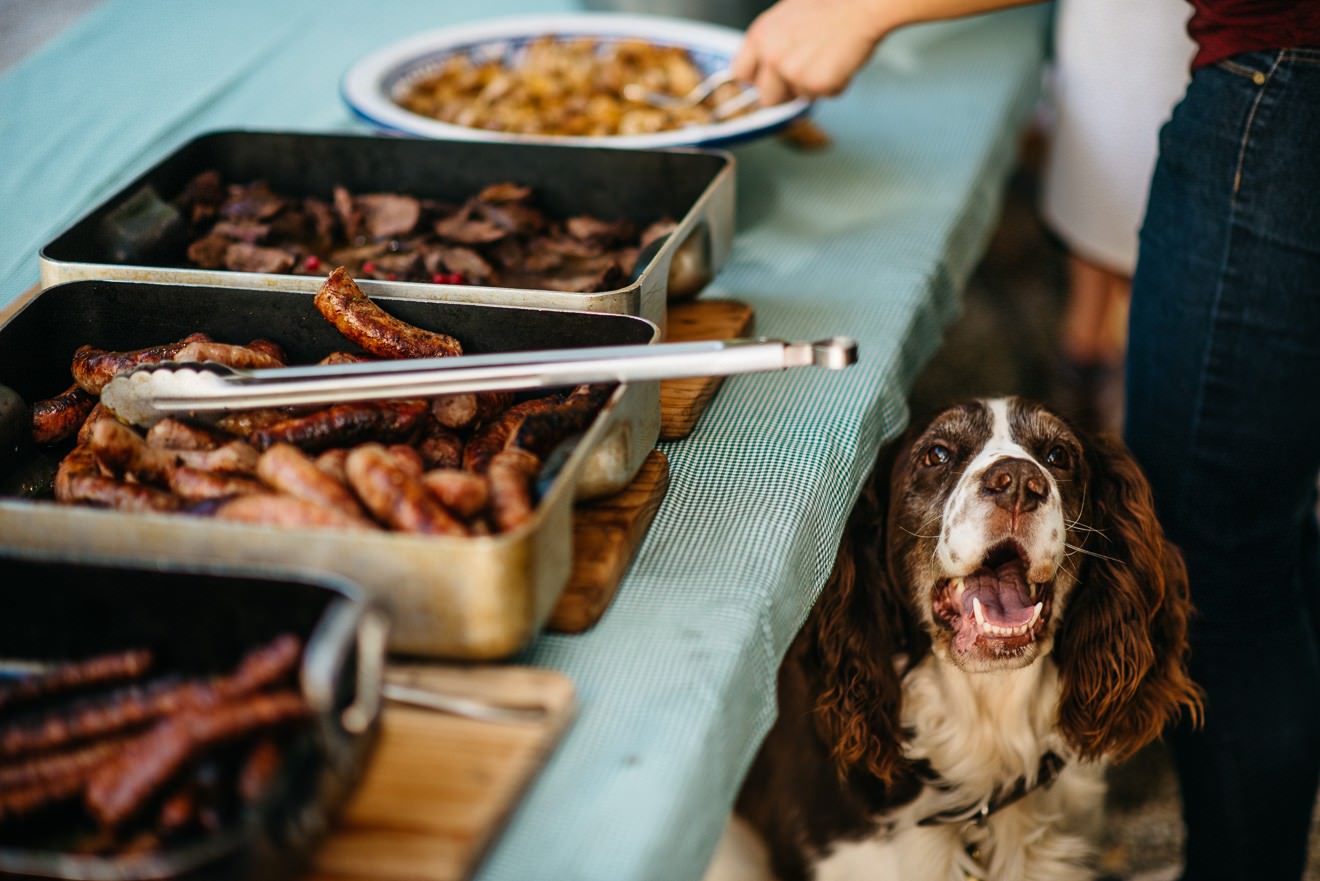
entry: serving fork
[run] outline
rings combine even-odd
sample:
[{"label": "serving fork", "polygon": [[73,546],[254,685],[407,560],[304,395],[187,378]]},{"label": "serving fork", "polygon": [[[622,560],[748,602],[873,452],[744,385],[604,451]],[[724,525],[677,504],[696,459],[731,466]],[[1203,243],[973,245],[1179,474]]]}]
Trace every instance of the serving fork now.
[{"label": "serving fork", "polygon": [[[729,67],[714,72],[684,95],[677,96],[649,89],[639,83],[629,83],[623,86],[622,93],[627,99],[666,110],[678,110],[691,108],[700,104],[713,94],[719,87],[735,80]],[[755,88],[743,88],[738,95],[725,101],[713,108],[712,115],[717,119],[722,119],[743,109],[758,100]]]}]

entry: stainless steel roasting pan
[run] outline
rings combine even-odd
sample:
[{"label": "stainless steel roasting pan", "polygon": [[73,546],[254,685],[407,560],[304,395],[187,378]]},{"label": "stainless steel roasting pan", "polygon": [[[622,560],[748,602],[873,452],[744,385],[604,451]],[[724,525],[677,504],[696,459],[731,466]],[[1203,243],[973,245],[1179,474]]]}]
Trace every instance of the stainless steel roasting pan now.
[{"label": "stainless steel roasting pan", "polygon": [[0,617],[0,680],[44,665],[129,649],[150,649],[160,675],[213,676],[230,672],[244,653],[286,632],[299,637],[305,647],[301,678],[316,722],[287,746],[281,769],[267,795],[213,832],[195,831],[143,854],[100,855],[71,853],[70,845],[94,832],[88,818],[58,806],[30,819],[7,823],[0,835],[0,877],[86,881],[114,878],[120,881],[275,881],[299,876],[363,773],[378,737],[382,683],[379,632],[386,622],[360,589],[339,578],[270,572],[260,574],[233,566],[177,566],[164,563],[108,565],[76,562],[27,552],[0,549],[0,594],[7,613]]},{"label": "stainless steel roasting pan", "polygon": [[[505,657],[522,647],[540,630],[571,572],[573,499],[623,488],[656,442],[659,429],[658,383],[620,385],[554,475],[545,475],[535,516],[520,528],[494,536],[465,538],[348,532],[335,529],[272,529],[180,515],[133,514],[56,504],[49,496],[53,474],[67,447],[48,449],[26,443],[0,450],[0,547],[59,554],[68,559],[122,560],[138,564],[193,564],[291,568],[340,574],[380,595],[392,612],[391,650],[427,656],[482,659]],[[105,281],[68,283],[27,295],[0,313],[0,382],[30,403],[66,389],[72,352],[82,343],[119,350],[157,344],[200,330],[224,341],[269,337],[285,347],[291,363],[310,363],[346,344],[302,292]],[[471,353],[655,342],[657,330],[650,322],[627,316],[377,297],[377,303],[415,325],[456,335]]]},{"label": "stainless steel roasting pan", "polygon": [[658,248],[646,250],[637,270],[622,288],[595,293],[361,280],[366,294],[635,315],[664,327],[667,299],[694,295],[725,263],[734,238],[734,158],[728,153],[692,150],[638,151],[585,147],[446,141],[392,137],[238,131],[205,134],[179,148],[72,224],[39,252],[42,285],[97,278],[259,288],[272,287],[316,290],[318,277],[189,268],[181,246],[138,263],[115,263],[98,235],[106,215],[149,186],[164,200],[172,199],[199,172],[216,168],[229,182],[267,181],[273,190],[287,195],[328,197],[337,183],[356,193],[394,192],[459,202],[491,183],[510,180],[532,187],[543,210],[556,218],[588,213],[606,219],[627,218],[643,225],[667,215],[678,225]]}]

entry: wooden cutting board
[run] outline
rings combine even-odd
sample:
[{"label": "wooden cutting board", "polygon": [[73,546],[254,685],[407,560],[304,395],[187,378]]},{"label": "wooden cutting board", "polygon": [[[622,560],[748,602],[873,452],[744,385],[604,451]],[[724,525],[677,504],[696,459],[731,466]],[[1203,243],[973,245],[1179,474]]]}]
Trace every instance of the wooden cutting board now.
[{"label": "wooden cutting board", "polygon": [[632,484],[621,492],[609,497],[578,506],[574,514],[573,541],[573,568],[568,584],[552,612],[547,625],[550,630],[567,633],[580,633],[595,624],[611,602],[667,490],[669,481],[668,460],[660,450],[653,450],[643,464]]},{"label": "wooden cutting board", "polygon": [[[668,461],[657,449],[646,460],[632,484],[618,495],[578,506],[574,521],[574,567],[568,583],[547,624],[555,632],[580,633],[592,627],[609,606],[668,488]],[[670,305],[668,317],[668,341],[724,340],[748,335],[753,322],[753,310],[744,303],[730,300],[697,300]],[[689,435],[721,384],[721,376],[662,381],[660,385],[661,422],[660,439],[677,440]]]},{"label": "wooden cutting board", "polygon": [[[667,342],[682,342],[730,339],[750,335],[754,314],[750,306],[737,300],[694,300],[669,305],[667,321]],[[687,437],[692,431],[722,382],[723,377],[700,377],[696,378],[661,381],[660,386],[661,412],[660,440],[676,440]]]},{"label": "wooden cutting board", "polygon": [[460,667],[429,665],[390,665],[389,678],[458,695],[517,706],[538,706],[545,709],[541,721],[493,723],[388,703],[383,711],[381,736],[361,784],[333,832],[317,852],[311,878],[327,881],[456,881],[470,877],[533,778],[539,772],[573,716],[575,700],[574,684],[559,672],[525,667]]}]

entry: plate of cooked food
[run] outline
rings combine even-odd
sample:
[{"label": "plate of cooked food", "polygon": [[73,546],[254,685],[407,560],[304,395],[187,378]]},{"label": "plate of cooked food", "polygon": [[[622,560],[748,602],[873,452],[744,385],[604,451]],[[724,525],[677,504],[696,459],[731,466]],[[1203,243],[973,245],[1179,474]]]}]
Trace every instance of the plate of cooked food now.
[{"label": "plate of cooked food", "polygon": [[583,13],[494,19],[425,32],[376,50],[352,65],[341,81],[341,94],[353,112],[379,130],[415,136],[471,140],[583,144],[629,148],[724,145],[771,134],[807,112],[810,102],[800,99],[769,107],[760,106],[753,86],[734,80],[727,71],[744,35],[736,29],[685,19],[614,13]]}]

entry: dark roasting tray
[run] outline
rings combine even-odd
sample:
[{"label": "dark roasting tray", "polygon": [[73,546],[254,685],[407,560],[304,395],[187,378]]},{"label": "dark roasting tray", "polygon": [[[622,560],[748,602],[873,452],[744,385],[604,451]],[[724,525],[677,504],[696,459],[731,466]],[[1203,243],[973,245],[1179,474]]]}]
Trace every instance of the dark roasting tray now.
[{"label": "dark roasting tray", "polygon": [[215,834],[198,832],[155,851],[135,856],[75,855],[58,851],[59,840],[76,835],[76,816],[58,813],[16,837],[12,831],[0,841],[0,876],[71,881],[158,879],[272,881],[298,875],[360,778],[377,739],[383,614],[359,589],[339,578],[290,574],[263,574],[226,566],[112,565],[73,562],[0,550],[0,591],[5,609],[0,624],[0,681],[15,674],[20,665],[51,663],[134,647],[151,648],[161,669],[192,677],[227,673],[248,650],[286,632],[299,636],[305,646],[301,677],[305,694],[315,710],[313,723],[287,745],[279,774],[262,800],[243,810]]},{"label": "dark roasting tray", "polygon": [[[0,448],[0,547],[60,554],[70,559],[114,559],[141,564],[212,564],[325,571],[341,575],[379,594],[394,613],[390,647],[397,651],[440,657],[493,658],[511,655],[540,630],[571,573],[573,499],[625,487],[656,442],[659,430],[658,383],[621,384],[554,474],[544,477],[535,516],[515,530],[485,537],[422,536],[320,529],[272,529],[175,514],[137,514],[57,504],[51,498],[51,480],[67,447],[43,449],[26,442],[14,452]],[[310,293],[107,281],[70,283],[32,293],[0,313],[0,384],[11,388],[28,403],[60,393],[69,383],[69,365],[74,349],[85,343],[120,351],[151,345],[202,330],[223,341],[269,337],[285,347],[291,363],[310,363],[346,344],[316,310]],[[471,353],[655,342],[655,325],[634,317],[376,297],[377,302],[404,321],[457,336]]]},{"label": "dark roasting tray", "polygon": [[664,327],[667,298],[694,294],[726,261],[734,234],[734,159],[727,153],[690,150],[641,151],[528,144],[483,143],[388,137],[231,131],[206,134],[182,146],[80,219],[39,252],[43,287],[80,279],[106,278],[248,287],[276,287],[315,290],[319,277],[207,270],[187,266],[182,250],[138,263],[116,263],[98,237],[105,216],[150,184],[165,201],[175,197],[198,172],[215,168],[230,182],[267,181],[274,191],[290,195],[329,198],[336,183],[356,193],[397,192],[421,197],[460,201],[492,183],[511,180],[532,187],[541,206],[556,218],[588,213],[604,219],[627,218],[642,225],[668,215],[678,226],[640,265],[626,285],[615,290],[593,293],[362,280],[361,286],[368,295],[387,294],[432,299],[637,315]]}]

